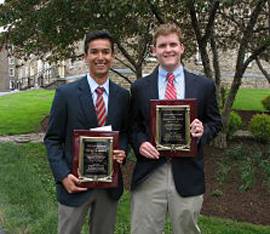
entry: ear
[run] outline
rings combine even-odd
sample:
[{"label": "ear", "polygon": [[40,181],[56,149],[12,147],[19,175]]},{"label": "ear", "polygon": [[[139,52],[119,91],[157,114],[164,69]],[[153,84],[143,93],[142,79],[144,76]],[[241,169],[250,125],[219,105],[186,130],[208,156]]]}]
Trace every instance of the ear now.
[{"label": "ear", "polygon": [[86,64],[88,63],[87,58],[87,54],[85,52],[83,58]]},{"label": "ear", "polygon": [[185,47],[181,42],[180,44],[182,53],[184,53],[185,49]]},{"label": "ear", "polygon": [[156,57],[156,47],[154,45],[150,45],[150,52],[151,56]]}]

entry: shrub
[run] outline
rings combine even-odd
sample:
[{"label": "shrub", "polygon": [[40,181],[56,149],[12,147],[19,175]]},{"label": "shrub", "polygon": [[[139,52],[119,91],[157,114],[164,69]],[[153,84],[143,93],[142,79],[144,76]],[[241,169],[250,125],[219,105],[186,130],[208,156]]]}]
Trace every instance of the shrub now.
[{"label": "shrub", "polygon": [[255,114],[257,115],[253,116],[249,124],[249,128],[251,132],[258,141],[265,143],[269,141],[270,141],[270,116],[266,114]]},{"label": "shrub", "polygon": [[230,114],[228,124],[227,133],[229,138],[231,138],[234,133],[242,126],[242,120],[240,116],[237,112],[232,111]]},{"label": "shrub", "polygon": [[262,101],[261,100],[262,104],[267,111],[270,111],[270,95],[268,96],[266,96]]}]

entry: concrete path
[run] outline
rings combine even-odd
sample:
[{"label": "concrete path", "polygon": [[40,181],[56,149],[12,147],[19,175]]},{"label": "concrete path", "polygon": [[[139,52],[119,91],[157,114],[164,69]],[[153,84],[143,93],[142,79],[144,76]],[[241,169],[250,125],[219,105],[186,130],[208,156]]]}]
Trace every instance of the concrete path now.
[{"label": "concrete path", "polygon": [[35,142],[35,143],[39,142],[43,142],[44,134],[46,133],[32,133],[28,134],[24,134],[11,136],[0,136],[0,143],[3,142],[7,142],[24,143]]},{"label": "concrete path", "polygon": [[[2,96],[14,93],[19,92],[19,90],[13,90],[15,91],[4,92],[0,92],[0,96]],[[1,233],[0,232],[0,234],[1,234]]]}]

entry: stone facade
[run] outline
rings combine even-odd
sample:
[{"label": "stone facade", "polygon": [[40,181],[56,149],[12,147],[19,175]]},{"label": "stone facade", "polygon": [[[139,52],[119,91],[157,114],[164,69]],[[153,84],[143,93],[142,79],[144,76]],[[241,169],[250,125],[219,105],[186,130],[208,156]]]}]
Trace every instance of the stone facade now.
[{"label": "stone facade", "polygon": [[[33,57],[32,57],[27,61],[16,60],[17,67],[16,72],[16,76],[10,80],[16,83],[15,87],[21,89],[28,86],[33,87],[45,87],[59,78],[64,78],[65,82],[70,82],[82,76],[88,72],[88,68],[84,61],[83,57],[76,59],[78,60],[73,61],[69,59],[60,62],[56,64],[50,64]],[[259,88],[270,88],[270,85],[259,69],[256,63],[254,61],[247,69],[242,80],[242,87]],[[222,54],[220,57],[221,71],[221,82],[224,87],[229,87],[233,79],[236,57],[236,52],[231,51]],[[200,55],[197,53],[191,58],[184,60],[185,68],[195,73],[202,74],[203,72],[203,67],[200,61]],[[115,61],[113,68],[125,76],[132,81],[136,80],[135,74],[129,69],[122,66],[119,62]],[[143,75],[149,74],[157,65],[157,61],[152,56],[146,59],[143,69]],[[110,73],[110,78],[118,84],[128,89],[130,88],[130,83],[123,78],[113,72]],[[76,54],[83,54],[83,43],[79,42],[77,45],[77,49]],[[262,63],[266,70],[270,71],[270,63]],[[9,81],[6,81],[5,85],[6,85],[7,90]],[[1,72],[1,75],[6,73]],[[4,70],[3,65],[1,64]]]},{"label": "stone facade", "polygon": [[7,51],[3,46],[2,50],[0,47],[0,92],[4,92],[9,91],[10,87],[9,86],[9,78],[8,61],[8,55]]}]

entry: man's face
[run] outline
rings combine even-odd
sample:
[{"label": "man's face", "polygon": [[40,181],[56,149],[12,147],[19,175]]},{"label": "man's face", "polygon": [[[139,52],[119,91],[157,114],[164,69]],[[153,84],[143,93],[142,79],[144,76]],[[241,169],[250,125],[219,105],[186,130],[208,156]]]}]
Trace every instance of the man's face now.
[{"label": "man's face", "polygon": [[168,71],[173,71],[180,65],[181,57],[184,51],[184,47],[180,42],[179,37],[174,33],[170,33],[172,34],[158,36],[155,47],[153,49],[153,53],[157,58],[162,68]]},{"label": "man's face", "polygon": [[90,42],[87,54],[85,54],[85,60],[88,65],[89,69],[89,72],[92,78],[96,80],[96,81],[101,80],[101,81],[105,79],[106,81],[108,74],[109,70],[111,67],[113,59],[113,54],[110,41],[106,39],[97,39]]}]

